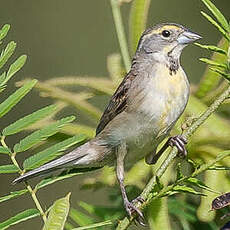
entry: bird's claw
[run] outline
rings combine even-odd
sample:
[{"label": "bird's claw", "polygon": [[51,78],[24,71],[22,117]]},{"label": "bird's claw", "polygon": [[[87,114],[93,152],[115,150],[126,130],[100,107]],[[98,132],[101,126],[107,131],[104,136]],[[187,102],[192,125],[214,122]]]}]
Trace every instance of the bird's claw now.
[{"label": "bird's claw", "polygon": [[144,227],[146,227],[146,224],[144,222],[145,220],[139,216],[138,215],[137,219],[134,220],[135,225],[137,226],[138,224]]},{"label": "bird's claw", "polygon": [[178,136],[171,137],[169,138],[168,143],[171,147],[175,146],[178,150],[179,155],[182,156],[186,157],[187,155],[187,151],[185,147],[185,146],[187,143],[187,142],[186,138],[180,135],[176,135]]},{"label": "bird's claw", "polygon": [[125,204],[125,208],[129,216],[132,217],[134,214],[135,212],[137,215],[137,220],[136,218],[135,223],[137,222],[139,224],[143,226],[145,226],[145,219],[141,211],[134,205],[133,200],[132,202],[126,201]]},{"label": "bird's claw", "polygon": [[135,205],[135,204],[139,202],[140,203],[144,203],[144,199],[140,196],[137,197],[130,202]]}]

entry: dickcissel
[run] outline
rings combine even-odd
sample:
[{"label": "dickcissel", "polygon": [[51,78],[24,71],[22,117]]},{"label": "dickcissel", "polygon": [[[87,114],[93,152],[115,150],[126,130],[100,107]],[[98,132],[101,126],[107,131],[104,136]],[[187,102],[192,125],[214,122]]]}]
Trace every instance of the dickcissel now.
[{"label": "dickcissel", "polygon": [[124,181],[124,167],[133,164],[144,157],[148,164],[155,163],[164,150],[170,145],[176,146],[179,153],[186,153],[184,145],[186,142],[180,135],[169,139],[161,150],[156,154],[157,147],[168,134],[185,109],[189,96],[189,83],[185,73],[180,64],[180,56],[184,47],[202,37],[178,24],[170,23],[163,23],[152,27],[144,31],[140,39],[135,55],[133,59],[131,68],[121,83],[112,97],[102,116],[96,131],[96,137],[69,153],[38,168],[28,172],[13,181],[16,183],[24,181],[38,175],[43,175],[58,170],[64,170],[74,168],[95,168],[102,167],[106,165],[116,165],[116,172],[122,195],[126,211],[131,216],[134,211],[141,217],[143,217],[141,211],[135,207],[134,203],[129,201],[125,190]]}]

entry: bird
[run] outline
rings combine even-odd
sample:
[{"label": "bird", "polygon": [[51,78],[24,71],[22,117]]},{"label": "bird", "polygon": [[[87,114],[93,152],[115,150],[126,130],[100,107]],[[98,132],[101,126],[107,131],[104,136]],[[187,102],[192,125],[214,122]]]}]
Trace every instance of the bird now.
[{"label": "bird", "polygon": [[133,201],[129,201],[125,188],[124,180],[125,178],[125,169],[144,157],[147,164],[154,164],[162,154],[168,146],[176,146],[179,154],[186,155],[187,153],[185,146],[187,142],[181,135],[169,138],[161,149],[157,152],[158,145],[167,137],[177,121],[184,111],[187,104],[190,92],[189,82],[185,73],[180,63],[180,58],[182,51],[188,44],[192,43],[201,38],[200,35],[179,24],[173,23],[160,23],[145,30],[141,36],[134,56],[132,62],[130,70],[123,79],[107,105],[97,127],[95,137],[67,154],[40,167],[25,173],[14,180],[14,184],[25,181],[39,175],[45,175],[53,172],[57,170],[63,170],[75,168],[84,169],[89,168],[93,169],[105,166],[115,166],[117,179],[119,184],[125,209],[130,217],[135,213],[138,217],[143,218],[142,212],[135,206]]}]

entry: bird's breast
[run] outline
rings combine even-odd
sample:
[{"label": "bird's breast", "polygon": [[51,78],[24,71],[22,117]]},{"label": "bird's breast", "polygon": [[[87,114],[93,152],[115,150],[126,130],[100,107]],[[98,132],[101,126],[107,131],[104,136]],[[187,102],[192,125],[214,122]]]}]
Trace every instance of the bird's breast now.
[{"label": "bird's breast", "polygon": [[139,146],[145,154],[153,150],[154,146],[157,146],[162,139],[161,137],[165,137],[185,109],[188,100],[189,92],[189,84],[186,76],[182,68],[179,68],[177,72],[171,75],[168,68],[162,65],[161,67],[156,70],[152,76],[148,76],[148,79],[143,79],[135,92],[139,92],[133,98],[134,98],[130,105],[127,116],[131,117],[129,126],[133,129],[127,133],[128,141],[134,150]]},{"label": "bird's breast", "polygon": [[181,66],[176,73],[170,73],[169,69],[164,65],[163,65],[156,69],[152,76],[149,76],[149,81],[145,81],[146,85],[143,89],[139,96],[140,100],[139,105],[136,112],[140,116],[139,118],[142,122],[145,121],[147,125],[154,129],[158,136],[158,132],[161,132],[169,127],[176,122],[184,110],[186,106],[188,100],[189,94],[189,84],[186,76]]}]

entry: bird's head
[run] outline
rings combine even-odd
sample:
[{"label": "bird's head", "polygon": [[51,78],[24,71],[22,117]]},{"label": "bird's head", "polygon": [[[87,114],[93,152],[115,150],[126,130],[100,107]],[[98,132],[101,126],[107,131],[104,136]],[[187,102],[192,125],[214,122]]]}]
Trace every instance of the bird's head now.
[{"label": "bird's head", "polygon": [[159,59],[160,62],[165,58],[170,57],[174,59],[179,59],[181,53],[184,47],[193,42],[201,38],[201,36],[187,29],[181,25],[173,23],[163,23],[152,27],[144,31],[140,39],[137,50],[137,53],[141,53],[148,56],[152,56],[155,59]]}]

